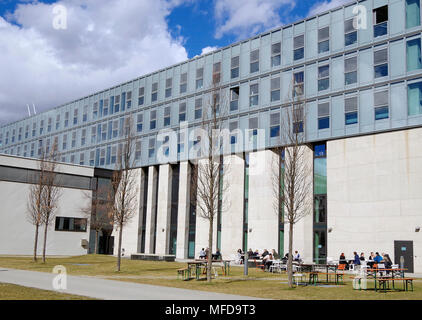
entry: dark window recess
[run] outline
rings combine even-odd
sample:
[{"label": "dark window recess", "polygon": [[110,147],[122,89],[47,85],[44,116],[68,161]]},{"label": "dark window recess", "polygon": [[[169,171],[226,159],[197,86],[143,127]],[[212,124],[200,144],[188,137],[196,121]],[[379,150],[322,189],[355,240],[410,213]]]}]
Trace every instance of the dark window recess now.
[{"label": "dark window recess", "polygon": [[55,231],[65,231],[82,232],[86,232],[87,228],[87,219],[85,218],[80,218],[60,217],[56,217],[55,226]]}]

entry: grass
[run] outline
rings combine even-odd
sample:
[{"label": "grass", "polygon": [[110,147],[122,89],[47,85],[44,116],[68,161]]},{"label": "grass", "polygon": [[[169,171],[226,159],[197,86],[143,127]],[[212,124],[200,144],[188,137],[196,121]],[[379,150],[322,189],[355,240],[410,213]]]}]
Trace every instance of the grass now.
[{"label": "grass", "polygon": [[286,275],[273,274],[250,267],[248,277],[243,276],[243,268],[237,267],[231,268],[229,277],[220,276],[211,282],[192,280],[188,281],[176,280],[177,269],[185,267],[187,263],[150,261],[143,261],[122,259],[121,272],[116,272],[116,257],[100,255],[85,255],[76,257],[56,258],[48,258],[46,263],[34,262],[28,257],[0,257],[0,267],[5,267],[26,270],[46,272],[51,272],[54,266],[59,265],[65,266],[68,274],[77,275],[94,276],[109,279],[156,285],[166,286],[224,293],[273,299],[338,300],[387,300],[394,299],[407,300],[422,299],[422,281],[414,281],[414,292],[393,292],[381,293],[370,290],[366,291],[353,290],[351,279],[345,276],[345,285],[333,287],[307,286],[302,286],[292,289],[288,288]]},{"label": "grass", "polygon": [[38,289],[21,286],[10,284],[0,283],[0,300],[90,300],[90,298],[74,295],[59,293],[52,291]]}]

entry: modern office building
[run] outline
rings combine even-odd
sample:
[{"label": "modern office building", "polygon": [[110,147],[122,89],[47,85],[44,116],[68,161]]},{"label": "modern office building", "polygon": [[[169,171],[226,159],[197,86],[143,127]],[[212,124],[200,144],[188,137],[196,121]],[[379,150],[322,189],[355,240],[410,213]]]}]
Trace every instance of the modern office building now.
[{"label": "modern office building", "polygon": [[[225,126],[230,132],[234,152],[223,153],[220,161],[236,163],[227,174],[222,171],[222,178],[230,181],[229,197],[230,207],[226,212],[220,212],[215,227],[215,243],[226,257],[240,249],[275,249],[282,254],[287,251],[287,228],[274,210],[270,164],[277,155],[272,149],[280,144],[280,124],[286,112],[298,96],[304,104],[303,123],[296,126],[306,137],[309,164],[313,167],[314,212],[300,221],[295,227],[294,248],[300,251],[306,261],[325,261],[328,257],[337,258],[342,251],[349,256],[355,251],[368,253],[372,251],[387,252],[397,261],[403,255],[408,269],[422,272],[422,242],[420,228],[422,221],[422,90],[421,17],[420,0],[367,0],[357,1],[282,27],[77,100],[29,118],[2,126],[0,130],[0,153],[32,158],[39,156],[42,149],[58,142],[63,162],[109,169],[114,169],[119,148],[122,144],[126,118],[133,119],[137,137],[135,157],[139,181],[139,212],[124,234],[123,245],[126,253],[174,254],[179,258],[192,258],[207,244],[208,226],[197,213],[194,196],[190,189],[195,152],[189,152],[198,140],[194,129],[200,127],[204,106],[218,87],[220,100],[227,102],[228,113],[225,117]],[[254,145],[255,134],[259,143]]]}]

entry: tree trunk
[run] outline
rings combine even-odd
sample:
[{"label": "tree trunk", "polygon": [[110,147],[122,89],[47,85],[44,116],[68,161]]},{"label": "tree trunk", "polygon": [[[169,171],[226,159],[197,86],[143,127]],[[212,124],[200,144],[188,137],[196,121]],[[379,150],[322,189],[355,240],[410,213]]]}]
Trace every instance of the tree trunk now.
[{"label": "tree trunk", "polygon": [[47,238],[48,224],[45,224],[44,232],[44,236],[43,251],[42,260],[44,264],[46,261],[46,257],[45,259],[46,253],[46,248]]},{"label": "tree trunk", "polygon": [[99,232],[97,229],[96,232],[95,241],[94,254],[97,254],[98,252],[98,236]]},{"label": "tree trunk", "polygon": [[119,238],[118,249],[117,266],[117,271],[120,272],[121,260],[121,250],[122,236],[122,232],[123,226],[124,225],[120,224],[119,229]]},{"label": "tree trunk", "polygon": [[208,246],[209,250],[207,260],[208,258],[207,271],[207,282],[211,282],[212,276],[211,277],[212,263],[212,255],[213,237],[213,217],[211,217],[210,222],[209,231],[209,235]]},{"label": "tree trunk", "polygon": [[289,223],[289,249],[288,254],[289,252],[288,263],[288,284],[289,288],[293,288],[293,269],[292,267],[293,257],[292,253],[293,249],[293,224],[291,223]]},{"label": "tree trunk", "polygon": [[39,225],[36,225],[35,228],[35,235],[34,244],[33,261],[36,262],[37,262],[37,251],[38,241]]}]

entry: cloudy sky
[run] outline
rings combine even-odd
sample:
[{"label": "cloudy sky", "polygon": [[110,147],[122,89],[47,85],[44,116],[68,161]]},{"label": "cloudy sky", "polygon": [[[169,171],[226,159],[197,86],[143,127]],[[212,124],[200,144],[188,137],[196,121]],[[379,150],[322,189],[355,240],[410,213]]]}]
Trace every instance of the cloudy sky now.
[{"label": "cloudy sky", "polygon": [[[95,92],[135,78],[139,76],[213,50],[272,28],[295,21],[350,1],[346,0],[139,0],[34,0],[0,0],[0,125],[28,116],[27,105],[35,104],[38,113]],[[64,8],[67,19],[60,19]]]}]

